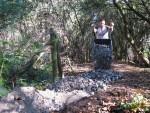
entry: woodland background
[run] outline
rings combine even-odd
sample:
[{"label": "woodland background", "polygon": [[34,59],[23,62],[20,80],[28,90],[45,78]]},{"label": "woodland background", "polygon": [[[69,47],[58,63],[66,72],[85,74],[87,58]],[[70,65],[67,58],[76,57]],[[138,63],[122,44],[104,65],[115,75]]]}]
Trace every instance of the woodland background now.
[{"label": "woodland background", "polygon": [[91,57],[91,53],[94,36],[93,33],[93,25],[97,23],[98,18],[105,17],[107,25],[111,19],[115,23],[114,30],[112,35],[113,49],[113,57],[114,61],[122,61],[129,62],[135,65],[145,67],[150,67],[150,0],[79,0],[0,0],[0,83],[1,89],[7,88],[7,90],[15,87],[16,86],[24,86],[31,85],[36,87],[42,89],[45,84],[60,79],[64,74],[64,66],[67,66],[68,70],[72,71],[72,65],[78,63],[84,64],[92,61]]}]

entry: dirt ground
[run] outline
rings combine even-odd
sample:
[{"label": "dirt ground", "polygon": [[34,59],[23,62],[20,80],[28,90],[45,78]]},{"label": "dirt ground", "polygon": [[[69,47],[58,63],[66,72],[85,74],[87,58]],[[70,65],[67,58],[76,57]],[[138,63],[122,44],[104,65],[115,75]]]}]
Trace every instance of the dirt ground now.
[{"label": "dirt ground", "polygon": [[[112,64],[112,68],[115,72],[116,71],[123,73],[124,76],[120,79],[114,82],[112,82],[106,90],[101,92],[97,92],[96,94],[92,96],[87,98],[83,98],[82,100],[78,101],[66,106],[67,107],[60,112],[63,113],[135,113],[135,112],[134,112],[130,110],[126,110],[118,109],[118,104],[119,106],[121,102],[131,102],[132,99],[138,95],[142,95],[145,99],[146,97],[148,104],[150,101],[150,68],[146,68],[148,69],[138,67],[124,63],[120,62],[118,62]],[[70,73],[71,72],[68,72],[68,76],[70,74],[77,75],[84,72],[87,72],[94,69],[92,63],[88,63],[90,64],[79,64],[73,67],[74,72]],[[137,113],[150,113],[149,111],[147,112],[141,111],[136,110],[136,112]],[[148,105],[148,109],[150,106],[150,105]]]}]

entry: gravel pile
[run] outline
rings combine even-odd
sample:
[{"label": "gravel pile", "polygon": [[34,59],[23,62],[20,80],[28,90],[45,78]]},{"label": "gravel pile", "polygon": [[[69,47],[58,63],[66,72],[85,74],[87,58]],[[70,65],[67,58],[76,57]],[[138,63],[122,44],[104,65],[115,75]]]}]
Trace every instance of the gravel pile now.
[{"label": "gravel pile", "polygon": [[103,70],[99,69],[99,70],[87,72],[82,74],[78,76],[68,76],[62,79],[53,84],[49,85],[47,89],[44,91],[37,90],[33,87],[25,87],[17,88],[10,93],[5,97],[0,100],[0,113],[50,113],[53,111],[58,111],[64,107],[64,106],[76,101],[77,101],[84,97],[88,97],[94,94],[94,92],[107,88],[107,84],[111,81],[117,80],[118,79],[122,76],[120,73],[112,71],[113,70]]},{"label": "gravel pile", "polygon": [[61,92],[54,92],[56,91],[46,89],[45,91],[36,90],[34,87],[20,87],[22,88],[17,88],[10,93],[5,97],[0,100],[0,113],[50,113],[53,111],[58,111],[64,107],[64,106],[76,101],[77,101],[84,97],[88,97],[91,96],[87,93],[83,91],[79,90],[75,90],[71,92],[65,92],[67,93]]},{"label": "gravel pile", "polygon": [[93,55],[93,59],[96,61],[95,66],[96,69],[100,68],[103,69],[110,69],[112,61],[112,50],[109,48],[102,45],[95,44],[93,48],[92,55]]},{"label": "gravel pile", "polygon": [[114,70],[105,70],[99,69],[95,71],[89,71],[91,72],[84,73],[79,76],[68,76],[59,81],[55,82],[57,83],[51,84],[47,87],[49,88],[47,89],[54,90],[57,92],[69,92],[75,90],[82,90],[86,92],[91,93],[104,89],[108,88],[107,87],[107,84],[111,81],[113,81],[118,79],[123,75],[117,72],[112,71]]}]

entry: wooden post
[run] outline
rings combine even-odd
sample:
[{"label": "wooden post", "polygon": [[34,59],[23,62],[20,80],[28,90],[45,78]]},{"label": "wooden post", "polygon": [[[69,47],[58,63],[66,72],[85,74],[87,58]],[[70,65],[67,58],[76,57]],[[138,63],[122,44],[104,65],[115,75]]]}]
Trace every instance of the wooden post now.
[{"label": "wooden post", "polygon": [[52,80],[53,82],[57,80],[58,79],[62,78],[62,74],[61,61],[59,51],[59,39],[53,29],[54,28],[50,28],[49,33],[50,31],[50,38],[51,52],[52,66]]}]

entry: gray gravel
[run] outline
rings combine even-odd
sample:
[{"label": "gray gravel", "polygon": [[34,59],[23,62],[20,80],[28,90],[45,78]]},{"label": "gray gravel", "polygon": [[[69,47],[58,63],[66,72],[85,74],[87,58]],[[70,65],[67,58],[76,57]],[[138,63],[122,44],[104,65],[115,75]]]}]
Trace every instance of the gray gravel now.
[{"label": "gray gravel", "polygon": [[118,72],[114,72],[113,70],[107,70],[97,69],[99,70],[92,71],[85,73],[84,73],[79,76],[68,76],[59,81],[55,82],[54,84],[50,84],[47,89],[54,90],[57,92],[69,92],[75,90],[81,90],[85,91],[89,93],[98,91],[99,90],[105,89],[107,88],[107,84],[112,81],[119,79],[122,75],[122,74]]},{"label": "gray gravel", "polygon": [[14,90],[5,97],[1,99],[0,104],[0,113],[50,113],[55,110],[58,111],[64,107],[66,105],[76,101],[80,100],[81,98],[88,97],[94,94],[96,91],[105,89],[110,82],[119,79],[122,75],[121,73],[115,72],[111,70],[105,70],[99,69],[99,70],[87,72],[77,76],[68,76],[60,80],[53,84],[49,85],[47,89],[43,91],[39,90],[37,90],[33,87],[22,87],[14,89]]},{"label": "gray gravel", "polygon": [[92,51],[92,55],[93,59],[95,62],[95,68],[97,69],[101,68],[102,69],[110,69],[111,68],[112,58],[112,49],[109,48],[103,45],[94,44]]}]

